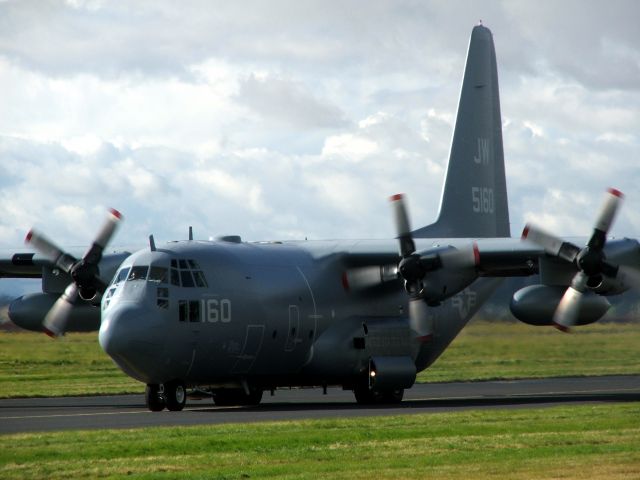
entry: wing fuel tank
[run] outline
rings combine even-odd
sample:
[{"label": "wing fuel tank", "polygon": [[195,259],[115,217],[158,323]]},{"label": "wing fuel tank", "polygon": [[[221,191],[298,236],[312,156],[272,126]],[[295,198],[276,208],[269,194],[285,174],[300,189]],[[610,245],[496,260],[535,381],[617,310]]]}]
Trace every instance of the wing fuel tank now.
[{"label": "wing fuel tank", "polygon": [[[553,325],[553,316],[567,287],[561,286],[531,285],[516,291],[511,300],[510,310],[517,319],[527,324],[537,326],[548,326]],[[598,321],[610,309],[610,303],[606,298],[594,293],[588,292],[584,294],[580,308],[576,325],[586,325]]]}]

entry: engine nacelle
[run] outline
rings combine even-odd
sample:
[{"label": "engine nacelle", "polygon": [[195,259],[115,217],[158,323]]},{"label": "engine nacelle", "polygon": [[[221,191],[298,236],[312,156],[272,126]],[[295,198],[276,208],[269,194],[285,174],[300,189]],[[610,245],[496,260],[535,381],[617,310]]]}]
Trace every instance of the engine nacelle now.
[{"label": "engine nacelle", "polygon": [[[22,296],[16,299],[9,305],[8,315],[11,321],[20,327],[29,330],[38,331],[42,331],[42,323],[47,313],[58,298],[58,294],[37,293]],[[101,316],[100,308],[89,304],[81,304],[75,306],[72,310],[66,327],[66,331],[95,331],[99,329]]]},{"label": "engine nacelle", "polygon": [[[517,319],[527,324],[537,326],[544,326],[553,325],[553,315],[562,297],[566,291],[566,287],[560,286],[532,285],[519,290],[513,295],[510,305],[511,312]],[[605,297],[588,291],[583,296],[576,325],[586,325],[597,321],[607,312],[611,305]]]}]

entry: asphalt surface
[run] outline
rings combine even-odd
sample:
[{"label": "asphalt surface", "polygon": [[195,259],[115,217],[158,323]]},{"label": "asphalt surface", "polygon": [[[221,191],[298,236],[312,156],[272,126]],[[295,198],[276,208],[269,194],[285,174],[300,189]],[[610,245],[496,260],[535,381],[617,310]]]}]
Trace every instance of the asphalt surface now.
[{"label": "asphalt surface", "polygon": [[259,407],[215,407],[210,398],[199,400],[189,399],[183,412],[150,412],[145,407],[143,395],[5,399],[0,401],[0,434],[78,429],[130,428],[160,426],[197,425],[305,419],[336,418],[422,413],[451,412],[473,409],[500,408],[539,408],[567,404],[619,402],[640,402],[640,376],[609,376],[601,377],[557,378],[534,380],[418,384],[405,392],[405,400],[399,405],[389,406],[360,407],[355,402],[352,392],[330,388],[325,396],[320,389],[277,390],[273,397],[266,392]]}]

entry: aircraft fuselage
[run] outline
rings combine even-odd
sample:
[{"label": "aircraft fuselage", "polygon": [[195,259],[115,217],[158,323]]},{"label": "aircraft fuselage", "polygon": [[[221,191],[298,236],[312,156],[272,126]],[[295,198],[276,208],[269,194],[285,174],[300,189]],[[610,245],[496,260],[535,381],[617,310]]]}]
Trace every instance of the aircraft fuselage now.
[{"label": "aircraft fuselage", "polygon": [[[245,382],[265,388],[284,386],[340,384],[348,387],[366,377],[370,359],[377,356],[410,357],[419,371],[431,364],[453,339],[496,286],[496,280],[481,279],[432,310],[433,334],[427,341],[418,341],[408,319],[408,297],[398,277],[382,278],[378,285],[349,286],[347,273],[359,268],[353,265],[353,258],[381,255],[391,259],[390,266],[397,264],[397,242],[390,241],[345,241],[266,243],[203,242],[195,241],[169,243],[162,248],[141,250],[124,261],[103,297],[100,342],[104,349],[127,374],[147,384],[162,384],[178,379],[189,385],[227,386]],[[438,240],[420,240],[419,248],[429,248],[438,244]],[[453,276],[450,280],[461,289]]]}]

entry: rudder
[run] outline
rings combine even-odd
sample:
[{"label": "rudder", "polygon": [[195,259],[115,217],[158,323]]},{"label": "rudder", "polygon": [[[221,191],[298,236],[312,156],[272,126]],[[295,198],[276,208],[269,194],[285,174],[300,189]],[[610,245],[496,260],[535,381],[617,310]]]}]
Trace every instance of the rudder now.
[{"label": "rudder", "polygon": [[435,223],[417,230],[413,233],[416,238],[495,237],[510,237],[510,230],[504,161],[496,58],[492,35],[489,29],[480,25],[474,28],[471,35],[447,170],[438,217]]}]

